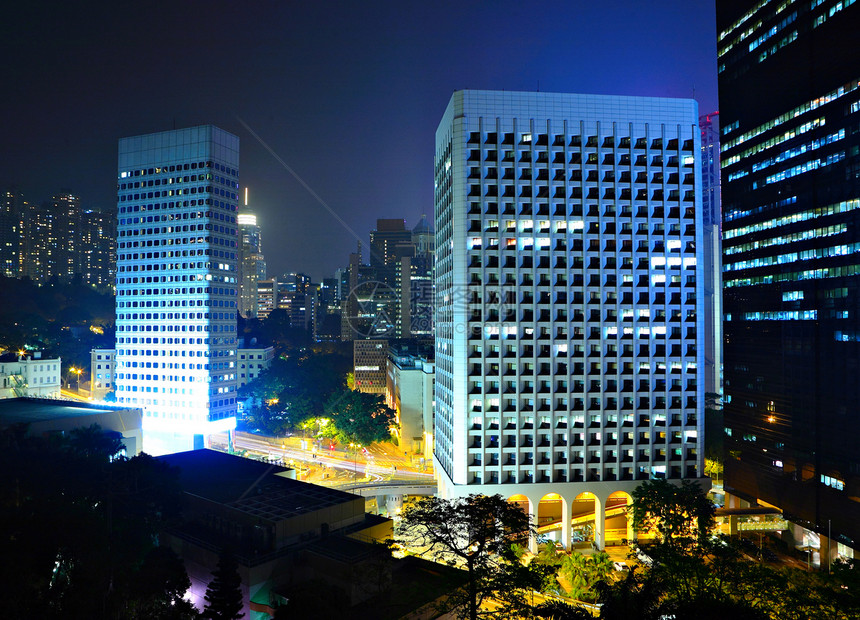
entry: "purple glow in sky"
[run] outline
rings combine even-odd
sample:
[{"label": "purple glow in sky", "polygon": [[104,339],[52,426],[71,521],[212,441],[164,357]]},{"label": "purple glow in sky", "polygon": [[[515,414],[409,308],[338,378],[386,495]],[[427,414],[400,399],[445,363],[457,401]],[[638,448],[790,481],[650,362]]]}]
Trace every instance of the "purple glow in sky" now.
[{"label": "purple glow in sky", "polygon": [[[404,217],[411,228],[423,214],[432,215],[434,131],[453,90],[464,88],[695,97],[703,114],[717,109],[715,15],[711,0],[626,0],[547,2],[394,1],[390,2],[213,2],[83,3],[21,2],[6,10],[0,29],[3,50],[0,140],[0,188],[16,184],[28,200],[40,202],[65,187],[79,193],[86,207],[115,208],[116,141],[122,137],[212,122],[241,138],[241,179],[250,189],[251,205],[263,227],[263,244],[271,275],[300,270],[319,280],[345,264],[357,241],[349,228],[365,241],[377,218]],[[323,207],[309,188],[339,217]],[[287,172],[278,157],[303,181]]]}]

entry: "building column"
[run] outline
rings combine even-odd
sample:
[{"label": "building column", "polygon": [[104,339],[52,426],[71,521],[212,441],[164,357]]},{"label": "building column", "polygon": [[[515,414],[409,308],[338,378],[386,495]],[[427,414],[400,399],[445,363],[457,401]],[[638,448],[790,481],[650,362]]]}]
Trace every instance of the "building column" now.
[{"label": "building column", "polygon": [[565,550],[571,550],[572,546],[571,535],[572,528],[571,524],[572,518],[572,500],[566,498],[562,498],[561,532],[561,541]]},{"label": "building column", "polygon": [[594,512],[594,545],[596,549],[601,550],[605,549],[605,506],[603,498],[597,496],[594,502],[595,511]]},{"label": "building column", "polygon": [[631,510],[632,498],[627,494],[625,498],[626,506],[626,538],[629,544],[637,539],[637,533],[633,526],[632,512]]},{"label": "building column", "polygon": [[[533,529],[536,530],[538,526],[538,514],[539,500],[537,503],[529,496],[529,514],[530,524]],[[531,553],[536,554],[538,553],[538,539],[536,534],[531,534],[529,537],[529,541],[528,548]]]}]

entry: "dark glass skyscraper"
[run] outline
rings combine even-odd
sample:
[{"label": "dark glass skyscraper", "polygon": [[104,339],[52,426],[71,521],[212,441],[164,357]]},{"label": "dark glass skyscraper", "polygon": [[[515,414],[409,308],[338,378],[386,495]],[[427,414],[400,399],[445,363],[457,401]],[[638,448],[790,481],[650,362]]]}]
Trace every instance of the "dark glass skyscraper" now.
[{"label": "dark glass skyscraper", "polygon": [[[826,535],[830,526],[835,540],[854,546],[860,538],[860,454],[855,443],[860,431],[860,235],[860,50],[855,41],[860,24],[860,2],[831,0],[804,2],[758,0],[717,2],[720,108],[722,133],[723,263],[725,326],[725,418],[727,438],[726,489],[746,499],[763,501],[783,508],[789,520]],[[823,543],[821,549],[835,554],[837,546]]]}]

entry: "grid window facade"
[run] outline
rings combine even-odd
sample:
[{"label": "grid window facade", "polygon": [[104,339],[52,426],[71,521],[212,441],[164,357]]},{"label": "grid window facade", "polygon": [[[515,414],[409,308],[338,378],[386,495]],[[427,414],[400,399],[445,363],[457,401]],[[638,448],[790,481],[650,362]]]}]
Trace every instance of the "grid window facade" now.
[{"label": "grid window facade", "polygon": [[698,121],[695,102],[644,98],[466,91],[455,93],[437,132],[435,168],[436,235],[436,402],[435,461],[452,485],[470,485],[595,482],[700,476],[702,467],[702,287],[696,267],[701,264],[701,210]]},{"label": "grid window facade", "polygon": [[236,408],[237,213],[238,195],[238,138],[211,125],[122,139],[119,146],[118,201],[116,390],[118,403],[144,408],[144,430],[201,435],[234,427]]}]

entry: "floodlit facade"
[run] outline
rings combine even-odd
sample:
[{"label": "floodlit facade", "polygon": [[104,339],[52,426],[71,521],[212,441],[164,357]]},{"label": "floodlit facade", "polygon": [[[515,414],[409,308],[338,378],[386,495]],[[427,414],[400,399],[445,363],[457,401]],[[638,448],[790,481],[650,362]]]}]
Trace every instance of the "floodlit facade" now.
[{"label": "floodlit facade", "polygon": [[857,127],[860,116],[860,59],[854,43],[860,24],[860,3],[836,1],[793,3],[751,2],[717,3],[723,211],[724,353],[726,452],[725,482],[727,492],[746,501],[779,507],[795,526],[792,542],[799,547],[821,535],[821,562],[860,543],[860,457],[855,440],[860,434],[860,313],[860,228],[860,162]]},{"label": "floodlit facade", "polygon": [[17,355],[8,359],[0,359],[0,399],[24,397],[53,398],[59,398],[61,391],[61,371],[62,363],[61,358],[43,359],[40,352],[36,352],[31,355]]},{"label": "floodlit facade", "polygon": [[387,362],[386,404],[395,411],[399,427],[397,433],[400,447],[421,459],[431,460],[433,451],[433,408],[435,368],[431,349],[426,351],[401,344],[391,345]]},{"label": "floodlit facade", "polygon": [[237,233],[239,138],[213,126],[201,126],[121,139],[119,143],[118,188],[118,218],[116,390],[118,404],[143,408],[144,450],[156,454],[203,447],[209,434],[235,428],[236,400]]},{"label": "floodlit facade", "polygon": [[435,467],[441,495],[450,497],[474,493],[501,494],[522,503],[541,522],[547,509],[560,521],[560,542],[571,543],[571,521],[581,500],[594,501],[594,541],[601,548],[605,541],[604,518],[616,498],[622,507],[639,481],[661,475],[673,480],[703,476],[703,287],[697,271],[703,260],[700,146],[697,105],[693,100],[542,93],[456,91],[437,129],[435,165],[436,295]]}]

